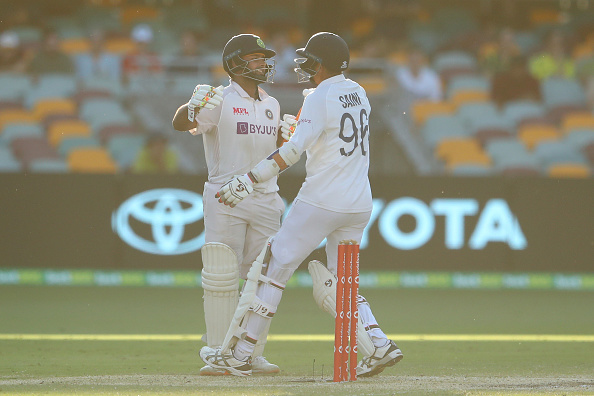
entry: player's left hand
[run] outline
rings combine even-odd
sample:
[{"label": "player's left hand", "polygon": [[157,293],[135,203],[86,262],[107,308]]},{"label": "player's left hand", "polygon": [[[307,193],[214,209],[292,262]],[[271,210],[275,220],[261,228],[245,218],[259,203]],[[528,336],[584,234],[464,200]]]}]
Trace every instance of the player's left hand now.
[{"label": "player's left hand", "polygon": [[280,123],[281,137],[286,141],[290,140],[294,133],[296,127],[297,121],[295,116],[287,114],[286,113]]},{"label": "player's left hand", "polygon": [[254,184],[247,174],[237,176],[222,186],[215,196],[219,201],[221,203],[234,207],[254,190],[253,186]]}]

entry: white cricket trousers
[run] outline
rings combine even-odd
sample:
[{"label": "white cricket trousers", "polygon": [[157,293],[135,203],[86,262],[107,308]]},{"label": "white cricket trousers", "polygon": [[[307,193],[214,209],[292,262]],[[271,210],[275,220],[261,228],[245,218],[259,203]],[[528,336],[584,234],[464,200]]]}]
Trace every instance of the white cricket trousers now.
[{"label": "white cricket trousers", "polygon": [[[267,271],[267,276],[283,284],[287,282],[298,267],[317,246],[326,238],[327,268],[336,275],[338,255],[338,245],[341,240],[354,240],[360,243],[362,235],[371,215],[371,211],[359,213],[342,213],[325,210],[302,201],[296,200],[278,232],[275,236],[272,245],[272,254]],[[235,351],[237,357],[241,359],[251,354],[255,344],[271,319],[249,312],[247,318],[245,326],[247,333],[246,339],[238,341]],[[276,312],[282,296],[282,291],[267,284],[260,284],[257,293],[258,298],[267,304],[271,312]],[[371,312],[368,305],[363,310]],[[375,323],[375,317],[368,318]]]},{"label": "white cricket trousers", "polygon": [[273,235],[279,230],[281,219],[285,206],[280,196],[276,192],[268,193],[260,193],[255,191],[243,200],[234,208],[221,204],[215,196],[222,185],[206,182],[204,187],[203,202],[205,233],[205,242],[215,242],[227,244],[236,254],[238,261],[241,278],[245,279],[247,272],[265,244],[268,238]]},{"label": "white cricket trousers", "polygon": [[272,255],[267,274],[271,278],[285,284],[294,272],[307,257],[312,252],[316,249],[323,240],[327,238],[326,248],[327,266],[330,271],[336,275],[338,252],[338,245],[341,240],[354,240],[360,243],[362,235],[371,215],[371,211],[359,213],[341,213],[327,210],[309,204],[302,201],[296,200],[280,229],[274,238],[272,245]]}]

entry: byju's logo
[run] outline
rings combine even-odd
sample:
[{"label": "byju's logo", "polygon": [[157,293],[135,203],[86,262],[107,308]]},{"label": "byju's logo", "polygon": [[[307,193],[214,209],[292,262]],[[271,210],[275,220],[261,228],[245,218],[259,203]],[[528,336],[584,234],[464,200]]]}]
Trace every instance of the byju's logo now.
[{"label": "byju's logo", "polygon": [[249,124],[246,122],[237,122],[237,134],[248,134]]},{"label": "byju's logo", "polygon": [[[137,249],[151,254],[168,255],[179,255],[199,250],[204,243],[204,232],[190,239],[185,235],[187,226],[202,219],[203,213],[202,196],[190,191],[178,189],[154,189],[134,195],[124,202],[112,215],[112,227],[122,240]],[[150,229],[146,234],[150,234],[150,238],[143,238],[132,226],[131,222],[136,222]]]}]

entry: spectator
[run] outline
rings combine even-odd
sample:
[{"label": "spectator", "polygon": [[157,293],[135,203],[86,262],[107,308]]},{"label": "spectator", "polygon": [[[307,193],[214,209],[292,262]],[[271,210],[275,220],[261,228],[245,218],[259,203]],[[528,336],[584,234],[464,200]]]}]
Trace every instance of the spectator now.
[{"label": "spectator", "polygon": [[565,39],[561,31],[555,30],[548,35],[546,48],[542,52],[535,55],[530,59],[530,71],[537,79],[542,80],[552,77],[573,78],[575,75],[575,66],[573,60],[567,55],[565,47]]},{"label": "spectator", "polygon": [[52,30],[46,30],[44,36],[43,43],[41,49],[35,54],[28,67],[28,71],[33,74],[54,73],[63,73],[65,74],[74,73],[75,69],[74,65],[71,59],[68,55],[61,51],[60,46],[60,40],[56,31]]},{"label": "spectator", "polygon": [[510,66],[512,59],[522,54],[520,47],[516,44],[514,32],[511,28],[505,28],[500,31],[497,43],[484,45],[481,50],[481,60],[480,62],[481,68],[486,74],[490,75],[507,70]]},{"label": "spectator", "polygon": [[18,35],[11,31],[6,31],[0,35],[0,72],[15,72],[20,73],[25,72],[27,60],[27,55],[20,42]]},{"label": "spectator", "polygon": [[136,49],[124,57],[123,62],[123,70],[126,78],[132,75],[149,75],[162,72],[162,65],[159,56],[149,49],[153,39],[153,30],[149,25],[143,24],[139,24],[133,28],[131,35],[133,40],[136,44]]},{"label": "spectator", "polygon": [[179,50],[167,64],[167,70],[169,73],[180,74],[195,74],[200,71],[206,71],[207,67],[201,66],[201,57],[207,53],[204,43],[198,34],[191,30],[187,30],[180,35]]},{"label": "spectator", "polygon": [[97,77],[110,79],[119,81],[121,77],[121,60],[119,56],[104,51],[104,33],[98,30],[91,33],[90,38],[91,47],[90,52],[78,54],[75,58],[75,62],[77,77],[84,79]]},{"label": "spectator", "polygon": [[413,96],[412,100],[425,100],[440,101],[442,98],[442,91],[441,82],[438,74],[426,65],[426,61],[424,53],[419,49],[413,49],[409,52],[407,65],[399,68],[396,73],[396,79],[402,88]]},{"label": "spectator", "polygon": [[510,62],[509,70],[500,71],[494,75],[492,82],[491,99],[501,106],[507,102],[515,100],[529,100],[540,101],[541,98],[540,85],[539,81],[531,74],[527,67],[527,62],[525,57],[521,56],[515,56]]},{"label": "spectator", "polygon": [[170,148],[166,137],[156,133],[149,136],[145,145],[141,151],[138,154],[132,168],[133,173],[155,174],[156,173],[168,173],[170,174],[178,172],[178,161],[176,153]]}]

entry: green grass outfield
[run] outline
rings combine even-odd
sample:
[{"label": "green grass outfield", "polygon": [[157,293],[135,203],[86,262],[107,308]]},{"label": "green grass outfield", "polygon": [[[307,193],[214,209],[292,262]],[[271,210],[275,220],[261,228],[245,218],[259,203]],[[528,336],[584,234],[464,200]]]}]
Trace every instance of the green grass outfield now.
[{"label": "green grass outfield", "polygon": [[363,291],[383,329],[395,339],[406,356],[401,362],[378,376],[353,383],[336,384],[325,381],[331,378],[333,321],[315,305],[309,289],[301,288],[288,289],[273,322],[266,357],[281,367],[281,375],[244,378],[231,377],[205,378],[197,375],[201,364],[197,353],[202,344],[198,339],[204,329],[200,288],[12,286],[0,286],[0,394],[12,394],[209,395],[427,395],[511,395],[557,394],[594,395],[594,293],[586,291],[529,290],[379,289]]}]

